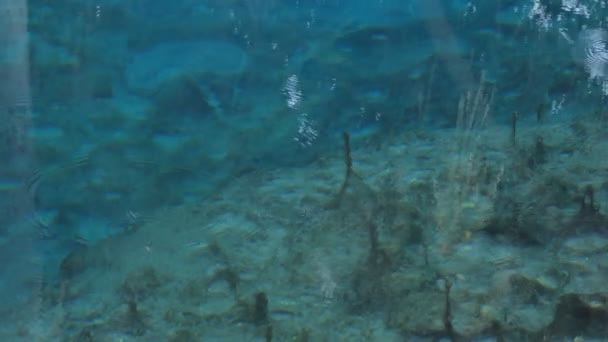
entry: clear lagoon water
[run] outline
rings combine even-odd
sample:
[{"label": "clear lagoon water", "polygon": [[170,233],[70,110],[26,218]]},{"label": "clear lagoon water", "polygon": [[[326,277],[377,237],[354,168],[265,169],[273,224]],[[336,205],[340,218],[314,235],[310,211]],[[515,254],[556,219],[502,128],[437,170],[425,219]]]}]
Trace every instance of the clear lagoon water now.
[{"label": "clear lagoon water", "polygon": [[9,341],[608,341],[608,30],[605,0],[186,0],[165,1],[143,0],[4,0],[0,10],[0,340]]}]

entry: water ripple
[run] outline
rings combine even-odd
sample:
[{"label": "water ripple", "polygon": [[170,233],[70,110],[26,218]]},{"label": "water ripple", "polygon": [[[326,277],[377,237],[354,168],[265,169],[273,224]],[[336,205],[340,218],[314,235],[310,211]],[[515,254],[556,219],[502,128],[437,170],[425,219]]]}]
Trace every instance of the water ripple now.
[{"label": "water ripple", "polygon": [[577,55],[582,58],[582,62],[589,73],[591,78],[605,78],[608,74],[608,31],[601,29],[588,29],[581,32],[577,41]]}]

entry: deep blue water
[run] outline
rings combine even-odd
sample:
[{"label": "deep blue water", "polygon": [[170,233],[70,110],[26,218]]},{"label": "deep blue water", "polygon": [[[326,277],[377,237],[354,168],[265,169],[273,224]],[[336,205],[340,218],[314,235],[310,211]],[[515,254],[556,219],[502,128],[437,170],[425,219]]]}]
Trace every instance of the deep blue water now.
[{"label": "deep blue water", "polygon": [[[162,208],[196,204],[209,205],[237,179],[259,173],[311,168],[320,161],[342,159],[342,132],[349,132],[353,145],[374,159],[371,151],[386,150],[405,136],[432,134],[451,129],[511,129],[515,111],[519,130],[545,123],[576,122],[604,123],[608,90],[608,38],[606,1],[512,0],[485,1],[429,0],[197,0],[151,1],[6,0],[0,7],[0,224],[3,262],[1,292],[14,299],[8,307],[27,306],[28,300],[15,295],[29,282],[61,283],[61,262],[67,254],[128,233]],[[580,173],[602,175],[601,168]]]},{"label": "deep blue water", "polygon": [[[32,2],[27,23],[32,121],[17,124],[33,130],[30,166],[15,166],[41,170],[58,167],[86,154],[94,166],[73,178],[69,185],[59,178],[54,184],[42,182],[43,187],[63,186],[64,192],[79,193],[86,197],[74,201],[88,207],[93,201],[109,215],[117,208],[134,207],[148,210],[164,203],[178,203],[187,199],[186,188],[199,187],[192,196],[202,196],[227,177],[252,168],[296,165],[309,162],[335,145],[341,131],[363,132],[377,139],[420,125],[443,127],[456,125],[459,99],[484,81],[492,98],[491,121],[509,125],[512,111],[518,111],[523,120],[535,116],[540,105],[549,114],[576,115],[603,109],[604,55],[605,34],[594,34],[587,42],[579,36],[591,30],[601,30],[604,10],[599,2],[567,6],[555,1],[501,1],[489,3],[450,1],[267,1],[204,2],[186,1],[164,4],[154,1],[139,1],[126,5],[112,2],[87,5],[68,0],[64,3]],[[133,183],[153,182],[159,190],[170,187],[175,196],[166,200],[144,201]],[[51,189],[36,196],[39,206],[49,209],[57,204],[57,194]],[[156,170],[128,168],[126,164],[148,162],[168,175],[161,177]],[[585,67],[585,52],[595,51],[600,65]],[[8,157],[22,158],[23,152],[17,146],[7,152]],[[170,176],[170,172],[189,172],[188,177]],[[104,190],[94,191],[94,182]]]}]

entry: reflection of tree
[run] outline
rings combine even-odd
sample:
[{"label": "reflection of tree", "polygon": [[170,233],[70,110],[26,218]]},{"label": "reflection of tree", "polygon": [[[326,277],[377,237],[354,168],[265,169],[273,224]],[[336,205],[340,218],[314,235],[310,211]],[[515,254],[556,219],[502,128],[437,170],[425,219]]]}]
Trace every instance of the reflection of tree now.
[{"label": "reflection of tree", "polygon": [[[31,167],[30,145],[28,130],[30,126],[30,98],[29,75],[29,61],[27,27],[27,3],[23,0],[11,0],[0,5],[0,39],[3,43],[3,49],[0,53],[0,104],[0,136],[2,140],[0,147],[0,156],[3,161],[0,171],[0,178],[8,178],[20,182],[29,173],[27,169]],[[8,197],[12,203],[0,203],[2,207],[11,209],[7,216],[1,215],[0,222],[2,222],[10,217],[14,219],[31,208],[31,202],[25,189],[15,189]]]},{"label": "reflection of tree", "polygon": [[[8,179],[15,184],[23,184],[30,173],[33,162],[29,131],[31,124],[31,116],[28,38],[28,9],[26,0],[4,0],[0,5],[0,40],[2,44],[0,55],[0,155],[2,162],[0,166],[0,179]],[[34,205],[32,195],[25,186],[13,186],[8,189],[3,189],[0,199],[0,233],[9,240],[0,245],[0,252],[3,256],[4,266],[0,277],[5,280],[0,286],[0,291],[5,301],[1,310],[11,306],[16,307],[27,303],[25,311],[31,319],[36,320],[41,307],[42,269],[39,252],[34,246],[35,238],[31,232],[32,224],[23,218],[31,214]],[[4,229],[10,230],[6,237]]]}]

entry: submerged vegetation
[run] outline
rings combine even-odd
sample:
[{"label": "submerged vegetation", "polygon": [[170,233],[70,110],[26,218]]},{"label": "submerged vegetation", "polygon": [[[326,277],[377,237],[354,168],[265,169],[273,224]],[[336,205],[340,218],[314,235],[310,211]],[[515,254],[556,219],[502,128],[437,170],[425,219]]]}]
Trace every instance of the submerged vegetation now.
[{"label": "submerged vegetation", "polygon": [[[0,53],[0,71],[11,85],[0,90],[0,133],[0,255],[3,261],[0,341],[294,341],[550,341],[608,338],[608,180],[606,96],[608,92],[606,10],[596,2],[524,1],[241,1],[109,2],[99,5],[57,0],[50,7],[45,0],[3,10],[0,17],[18,13],[17,21],[3,20],[7,53]],[[26,63],[15,65],[13,58],[22,53]]]},{"label": "submerged vegetation", "polygon": [[[553,166],[581,145],[561,145],[560,140],[576,139],[576,132],[556,134],[541,127],[520,127],[515,147],[508,128],[484,128],[480,126],[446,131],[434,138],[425,133],[433,148],[418,144],[414,138],[404,145],[392,144],[370,153],[387,154],[384,158],[370,158],[350,134],[342,133],[342,158],[319,161],[317,173],[301,172],[286,179],[278,174],[248,174],[237,180],[215,205],[195,204],[171,209],[142,223],[139,229],[66,255],[61,265],[61,283],[45,290],[45,303],[51,307],[62,305],[69,313],[79,301],[88,302],[91,294],[84,290],[92,272],[126,275],[112,283],[115,290],[103,307],[85,309],[87,317],[100,317],[95,324],[72,319],[75,340],[87,341],[116,332],[125,336],[148,338],[161,335],[171,341],[191,341],[205,335],[222,336],[228,326],[261,340],[314,341],[349,335],[349,329],[374,341],[386,338],[417,338],[465,341],[484,336],[500,341],[556,339],[581,335],[599,338],[608,332],[601,322],[608,312],[605,304],[603,255],[608,245],[608,223],[602,202],[607,199],[606,186],[593,175],[582,181]],[[407,146],[394,155],[405,158],[397,163],[389,153],[396,146]],[[428,155],[442,148],[453,152],[438,158]],[[127,269],[116,272],[123,259],[135,261]],[[329,328],[341,321],[352,322],[352,328]],[[603,134],[599,128],[586,127],[591,138]],[[293,192],[294,176],[307,186]],[[485,135],[502,134],[503,140],[484,140]],[[360,323],[357,317],[374,317],[369,323]],[[595,156],[602,151],[594,149],[586,153]],[[434,172],[420,172],[432,165]],[[243,202],[255,203],[244,210]]]}]

